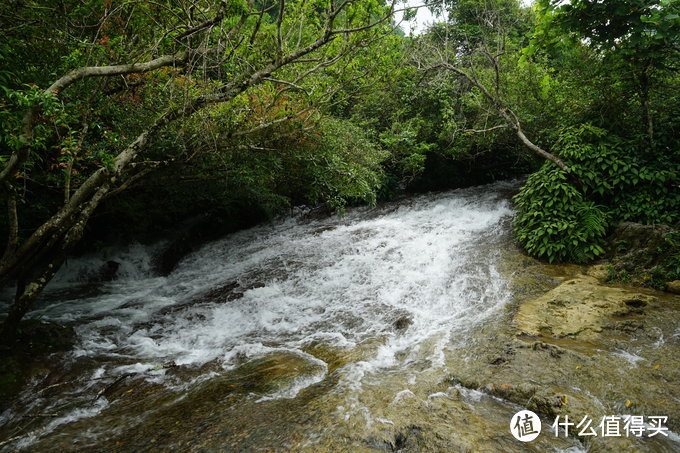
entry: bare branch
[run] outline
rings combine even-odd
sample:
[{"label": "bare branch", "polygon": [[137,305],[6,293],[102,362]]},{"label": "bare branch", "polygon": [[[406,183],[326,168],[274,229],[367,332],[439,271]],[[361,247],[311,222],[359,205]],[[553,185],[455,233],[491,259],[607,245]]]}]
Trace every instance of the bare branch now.
[{"label": "bare branch", "polygon": [[463,130],[463,132],[474,133],[484,133],[499,129],[506,128],[510,127],[506,124],[503,124],[495,126],[488,128],[479,130],[473,129],[467,129]]},{"label": "bare branch", "polygon": [[515,131],[517,136],[527,148],[544,158],[551,161],[564,171],[569,172],[569,168],[561,159],[538,146],[529,140],[523,132],[519,119],[514,112],[502,104],[501,100],[493,96],[486,88],[483,84],[463,70],[446,62],[442,62],[435,66],[442,67],[459,75],[465,78],[482,92],[496,108],[500,114],[511,126]]},{"label": "bare branch", "polygon": [[210,28],[220,23],[224,18],[225,14],[224,7],[221,7],[219,13],[214,16],[214,17],[209,19],[194,27],[187,30],[176,37],[177,40],[180,40],[198,33]]},{"label": "bare branch", "polygon": [[147,175],[152,171],[158,167],[158,165],[153,165],[142,169],[138,172],[128,178],[119,186],[107,193],[104,198],[107,199],[114,197],[120,193],[128,189],[137,182]]},{"label": "bare branch", "polygon": [[298,85],[296,83],[284,80],[267,77],[262,80],[268,81],[273,83],[287,85],[291,87],[301,91],[308,95],[309,94],[307,90],[305,88]]},{"label": "bare branch", "polygon": [[299,117],[312,110],[312,106],[281,118],[264,123],[258,125],[250,129],[236,132],[232,134],[233,137],[237,137],[252,134],[273,126],[290,120]]},{"label": "bare branch", "polygon": [[127,74],[148,72],[166,66],[171,66],[180,64],[186,61],[190,53],[185,51],[170,55],[165,55],[143,63],[136,63],[107,66],[98,66],[82,67],[72,71],[63,76],[51,85],[45,92],[59,93],[72,84],[80,80],[91,77],[101,77]]}]

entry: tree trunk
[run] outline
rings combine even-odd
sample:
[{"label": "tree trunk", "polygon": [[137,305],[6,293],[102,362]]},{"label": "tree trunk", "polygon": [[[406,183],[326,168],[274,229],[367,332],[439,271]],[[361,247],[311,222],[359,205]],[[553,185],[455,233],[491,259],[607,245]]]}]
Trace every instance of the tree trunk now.
[{"label": "tree trunk", "polygon": [[653,120],[649,103],[650,81],[647,71],[647,67],[643,71],[638,73],[635,77],[638,86],[637,88],[641,106],[643,124],[646,130],[649,140],[651,146],[654,146],[654,127]]},{"label": "tree trunk", "polygon": [[35,301],[63,263],[65,255],[60,253],[47,263],[43,267],[37,277],[32,278],[30,282],[26,284],[24,279],[20,278],[17,282],[17,289],[14,304],[11,306],[7,317],[0,328],[0,344],[10,345],[15,339],[19,323],[24,316],[30,309]]},{"label": "tree trunk", "polygon": [[87,222],[99,204],[111,189],[112,181],[108,180],[97,190],[90,200],[81,210],[78,215],[73,217],[63,234],[58,236],[56,234],[49,238],[45,247],[41,251],[39,261],[31,261],[32,265],[25,269],[39,269],[36,276],[19,275],[17,279],[17,289],[14,303],[10,308],[9,314],[0,328],[0,343],[9,344],[14,340],[19,322],[30,309],[33,303],[52,279],[63,263],[67,255],[81,238]]}]

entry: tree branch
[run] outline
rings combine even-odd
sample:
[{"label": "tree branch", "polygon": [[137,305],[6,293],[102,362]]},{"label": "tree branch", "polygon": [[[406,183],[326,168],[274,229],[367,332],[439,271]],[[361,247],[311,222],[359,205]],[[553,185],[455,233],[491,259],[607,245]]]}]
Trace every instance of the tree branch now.
[{"label": "tree branch", "polygon": [[500,114],[511,126],[515,131],[518,137],[526,147],[535,153],[544,158],[551,161],[564,171],[569,172],[569,168],[561,159],[536,145],[527,138],[523,131],[519,120],[515,113],[504,105],[501,100],[495,97],[476,79],[464,71],[457,67],[446,62],[442,62],[434,67],[440,66],[465,78],[482,92],[496,108]]},{"label": "tree branch", "polygon": [[63,76],[51,85],[45,92],[50,92],[59,93],[75,82],[90,77],[101,77],[148,72],[166,66],[170,66],[180,64],[186,61],[190,54],[187,50],[170,55],[165,55],[143,63],[135,63],[107,66],[98,66],[82,67],[72,71]]},{"label": "tree branch", "polygon": [[19,222],[17,208],[16,192],[13,186],[7,182],[6,185],[8,217],[8,237],[6,247],[1,261],[5,261],[13,257],[16,252],[18,244]]},{"label": "tree branch", "polygon": [[[182,63],[186,61],[190,54],[187,50],[171,55],[166,55],[147,62],[108,66],[101,66],[83,67],[72,71],[63,76],[51,85],[45,92],[58,94],[75,82],[90,77],[102,77],[126,74],[148,72],[163,67]],[[34,106],[25,113],[23,120],[23,132],[21,141],[25,144],[13,153],[0,174],[0,183],[6,181],[19,170],[20,166],[26,161],[30,152],[30,144],[33,138],[33,123],[38,111]]]},{"label": "tree branch", "polygon": [[305,88],[298,85],[296,83],[284,80],[267,77],[262,80],[268,81],[273,83],[287,85],[291,87],[301,91],[305,93],[305,94],[309,94]]},{"label": "tree branch", "polygon": [[473,129],[467,129],[463,130],[463,132],[476,133],[484,133],[495,130],[510,127],[506,124],[502,124],[500,125],[495,126],[488,128],[479,130]]}]

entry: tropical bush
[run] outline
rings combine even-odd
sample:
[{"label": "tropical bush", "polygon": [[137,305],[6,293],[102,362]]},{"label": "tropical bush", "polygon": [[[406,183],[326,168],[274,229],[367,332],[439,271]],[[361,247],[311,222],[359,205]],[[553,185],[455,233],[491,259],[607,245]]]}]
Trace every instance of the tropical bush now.
[{"label": "tropical bush", "polygon": [[600,128],[587,124],[564,129],[557,144],[562,159],[569,165],[570,174],[548,163],[530,177],[515,199],[517,210],[515,224],[516,238],[529,254],[550,261],[570,261],[581,263],[593,260],[604,253],[603,243],[609,225],[621,221],[674,224],[680,220],[680,194],[677,189],[678,181],[677,165],[664,154],[649,154],[633,142],[624,140]]}]

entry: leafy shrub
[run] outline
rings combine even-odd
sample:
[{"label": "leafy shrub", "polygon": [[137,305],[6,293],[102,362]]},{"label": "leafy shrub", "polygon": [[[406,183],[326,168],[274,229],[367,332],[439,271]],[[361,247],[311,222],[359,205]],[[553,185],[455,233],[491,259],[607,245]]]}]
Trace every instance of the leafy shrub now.
[{"label": "leafy shrub", "polygon": [[659,156],[654,160],[645,159],[632,143],[626,142],[602,129],[587,124],[562,130],[557,146],[561,157],[571,169],[570,175],[548,162],[530,177],[515,199],[517,208],[515,231],[517,239],[530,255],[550,261],[570,261],[580,263],[591,261],[604,253],[603,243],[609,222],[632,221],[644,223],[676,223],[680,218],[680,195],[677,190],[678,178],[677,166]]},{"label": "leafy shrub", "polygon": [[333,209],[341,213],[347,204],[362,202],[372,204],[376,202],[378,190],[383,178],[381,163],[386,156],[386,152],[375,146],[361,129],[349,121],[331,118],[326,118],[321,123],[321,134],[316,139],[315,146],[307,150],[307,154],[302,154],[303,149],[298,151],[302,157],[307,174],[305,179],[309,180],[306,197],[311,204],[325,202]]},{"label": "leafy shrub", "polygon": [[530,255],[554,261],[566,261],[583,262],[593,259],[604,252],[601,245],[606,229],[606,216],[602,209],[586,199],[569,181],[565,172],[545,165],[542,169],[532,175],[515,199],[517,210],[515,229],[517,239]]}]

